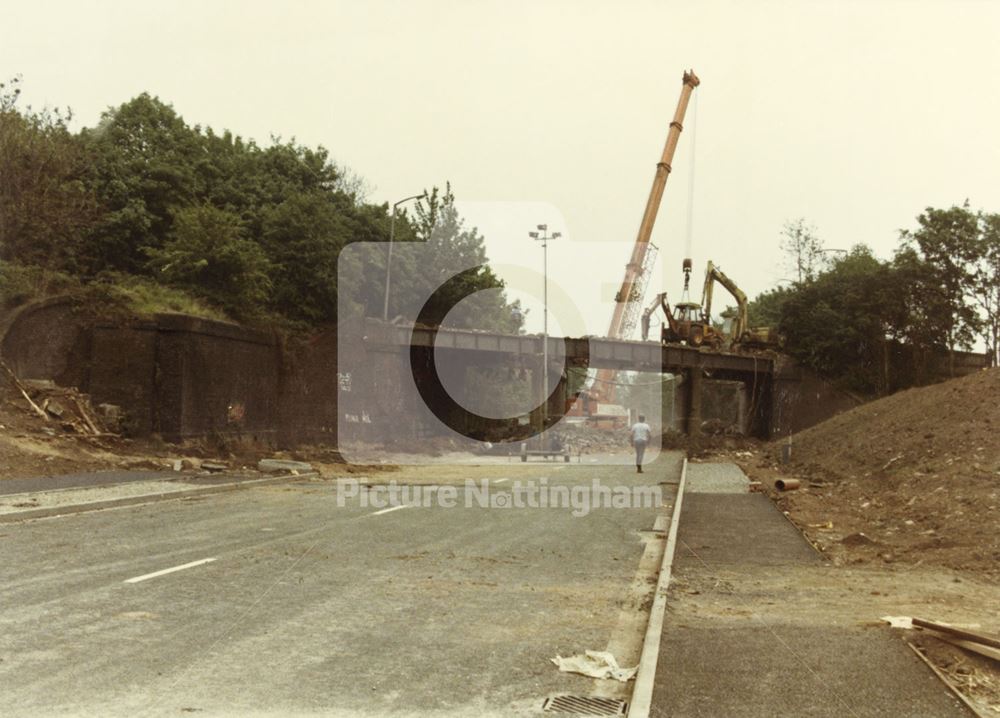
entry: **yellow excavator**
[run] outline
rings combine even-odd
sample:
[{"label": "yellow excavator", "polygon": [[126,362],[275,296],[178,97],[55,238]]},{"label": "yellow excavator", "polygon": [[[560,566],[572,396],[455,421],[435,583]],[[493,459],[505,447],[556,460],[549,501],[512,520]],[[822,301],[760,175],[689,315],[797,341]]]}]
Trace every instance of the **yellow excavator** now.
[{"label": "yellow excavator", "polygon": [[[658,294],[655,299],[643,313],[641,321],[643,341],[648,340],[651,317],[657,308],[662,308],[666,320],[661,330],[661,343],[680,343],[695,347],[706,346],[716,349],[766,349],[778,346],[777,336],[769,328],[749,329],[748,300],[745,293],[711,261],[707,263],[701,304],[693,302],[680,302],[671,309],[665,292]],[[737,304],[736,315],[731,320],[731,326],[721,331],[713,325],[711,318],[714,285],[717,281],[733,296]],[[687,294],[692,263],[690,259],[684,259],[682,267],[685,275],[684,295]]]},{"label": "yellow excavator", "polygon": [[[658,293],[654,300],[644,311],[641,320],[642,340],[648,340],[651,318],[657,308],[662,308],[665,319],[660,338],[662,343],[679,343],[694,347],[708,346],[714,349],[721,349],[726,342],[722,333],[712,325],[710,311],[712,284],[715,280],[713,273],[722,274],[709,262],[702,302],[680,301],[671,308],[667,300],[667,292]],[[687,298],[692,266],[691,259],[685,258],[682,266],[685,278],[682,298]],[[730,286],[735,287],[729,279],[721,275]]]}]

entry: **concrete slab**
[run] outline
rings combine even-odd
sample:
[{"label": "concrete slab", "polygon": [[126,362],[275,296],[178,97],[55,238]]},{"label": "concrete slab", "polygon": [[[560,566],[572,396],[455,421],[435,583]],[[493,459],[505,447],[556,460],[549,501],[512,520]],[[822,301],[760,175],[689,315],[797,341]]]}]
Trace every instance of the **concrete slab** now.
[{"label": "concrete slab", "polygon": [[794,525],[785,518],[764,494],[689,494],[685,496],[680,524],[677,563],[680,568],[723,565],[728,569],[755,571],[761,566],[799,564],[814,565],[824,560],[804,539]]},{"label": "concrete slab", "polygon": [[687,479],[687,493],[712,493],[745,494],[749,492],[750,481],[737,465],[730,463],[689,463]]},{"label": "concrete slab", "polygon": [[668,626],[661,654],[662,672],[651,715],[678,718],[688,716],[762,718],[785,716],[828,718],[918,716],[925,718],[968,715],[942,684],[896,636],[877,630],[773,625],[760,619],[747,621],[745,626]]},{"label": "concrete slab", "polygon": [[824,619],[821,605],[814,625],[791,622],[781,609],[798,599],[794,591],[770,592],[762,584],[769,572],[801,572],[804,580],[824,562],[764,494],[709,493],[686,493],[680,523],[675,574],[660,650],[651,716],[740,716],[744,717],[801,716],[839,718],[846,716],[919,716],[930,718],[967,715],[966,710],[891,630],[850,625],[834,625]]}]

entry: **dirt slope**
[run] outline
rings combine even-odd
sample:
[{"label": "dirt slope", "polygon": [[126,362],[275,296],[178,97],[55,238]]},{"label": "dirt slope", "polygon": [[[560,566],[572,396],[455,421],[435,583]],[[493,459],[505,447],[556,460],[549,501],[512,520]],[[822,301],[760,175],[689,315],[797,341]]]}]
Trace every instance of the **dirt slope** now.
[{"label": "dirt slope", "polygon": [[1000,440],[996,437],[1000,427],[1000,369],[991,369],[940,384],[907,390],[844,413],[793,437],[793,455],[796,463],[841,478],[872,476],[903,477],[926,475],[962,478],[996,478],[1000,469]]},{"label": "dirt slope", "polygon": [[816,544],[842,562],[876,561],[939,565],[954,569],[1000,575],[1000,381],[1000,369],[992,369],[932,386],[911,389],[854,409],[792,437],[792,466],[777,466],[781,443],[770,446],[767,457],[747,469],[769,485],[775,476],[797,476],[803,479],[803,490],[780,495],[779,503]]}]

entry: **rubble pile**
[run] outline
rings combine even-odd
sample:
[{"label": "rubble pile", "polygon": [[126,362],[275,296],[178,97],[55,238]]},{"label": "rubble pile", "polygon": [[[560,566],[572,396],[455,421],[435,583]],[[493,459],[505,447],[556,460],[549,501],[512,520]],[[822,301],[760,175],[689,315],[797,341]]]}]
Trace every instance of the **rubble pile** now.
[{"label": "rubble pile", "polygon": [[602,429],[578,424],[576,425],[560,425],[549,432],[574,454],[617,452],[629,449],[628,431],[623,430],[614,430]]},{"label": "rubble pile", "polygon": [[92,406],[88,396],[71,387],[59,387],[48,381],[30,380],[24,382],[27,394],[38,414],[62,431],[87,436],[100,436],[117,435],[120,430],[123,417],[119,407],[108,404],[102,404],[96,409]]},{"label": "rubble pile", "polygon": [[92,406],[89,397],[72,387],[60,387],[50,380],[20,380],[5,363],[0,363],[15,396],[19,394],[28,408],[46,423],[50,434],[56,426],[64,432],[88,436],[99,436],[117,435],[121,429],[123,415],[119,407],[109,404],[101,404],[97,410]]},{"label": "rubble pile", "polygon": [[[994,530],[1000,503],[1000,443],[995,436],[1000,423],[1000,369],[995,368],[930,386],[912,389],[860,406],[793,436],[773,443],[768,452],[744,463],[751,476],[771,486],[778,477],[800,478],[802,489],[780,495],[779,504],[819,548],[840,562],[927,564],[1000,576],[1000,533]],[[791,462],[783,465],[781,455],[790,452]]]}]

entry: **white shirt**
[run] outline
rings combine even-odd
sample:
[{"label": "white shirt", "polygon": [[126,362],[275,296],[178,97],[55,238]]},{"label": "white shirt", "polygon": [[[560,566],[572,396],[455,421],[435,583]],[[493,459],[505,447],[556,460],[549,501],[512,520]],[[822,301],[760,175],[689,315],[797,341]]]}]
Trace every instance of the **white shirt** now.
[{"label": "white shirt", "polygon": [[651,428],[646,422],[638,422],[632,426],[631,431],[633,442],[643,442],[648,443],[651,435]]}]

